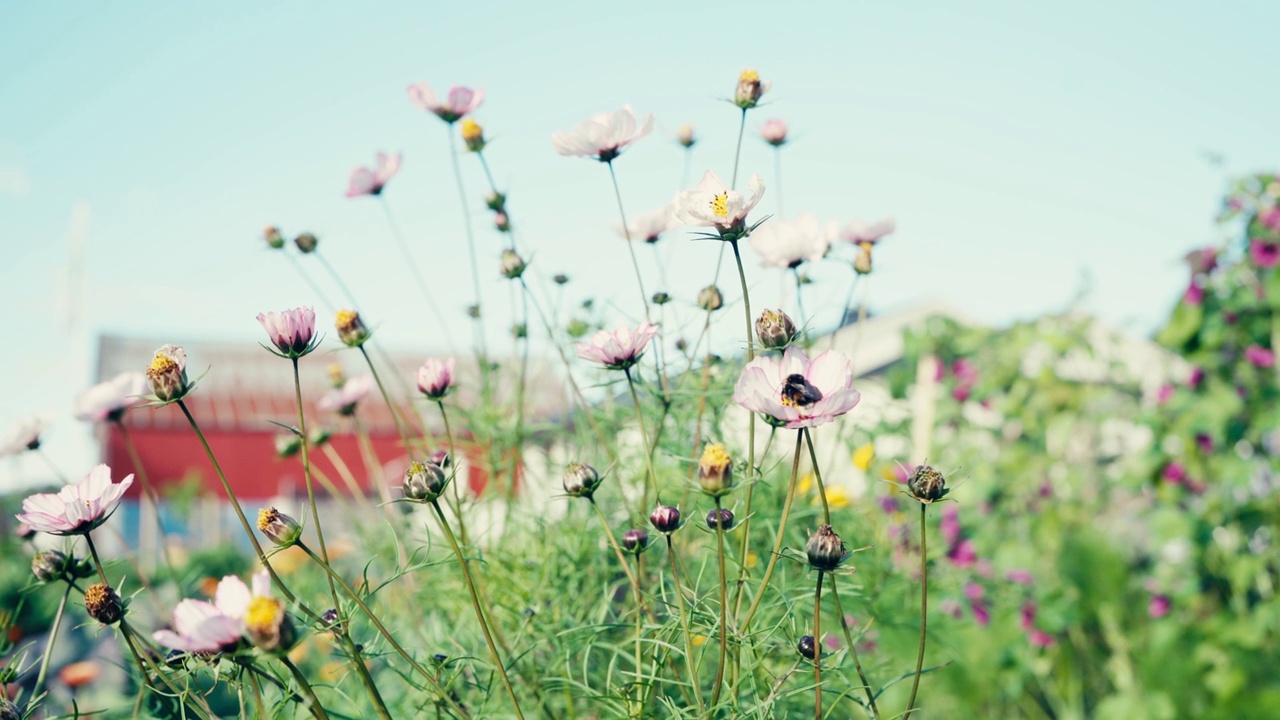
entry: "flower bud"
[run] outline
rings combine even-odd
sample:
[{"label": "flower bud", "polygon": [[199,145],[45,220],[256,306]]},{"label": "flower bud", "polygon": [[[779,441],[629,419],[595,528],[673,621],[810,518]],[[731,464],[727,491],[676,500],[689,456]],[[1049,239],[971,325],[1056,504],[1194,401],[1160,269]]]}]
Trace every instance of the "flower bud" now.
[{"label": "flower bud", "polygon": [[329,608],[321,614],[320,619],[323,625],[327,627],[331,627],[335,625],[339,622],[340,618],[337,608]]},{"label": "flower bud", "polygon": [[495,212],[503,212],[505,208],[506,195],[496,191],[492,191],[486,195],[485,201],[487,208]]},{"label": "flower bud", "polygon": [[726,508],[722,508],[709,511],[706,517],[706,523],[709,529],[713,530],[722,529],[726,531],[732,529],[735,523],[735,516],[733,512]]},{"label": "flower bud", "polygon": [[304,232],[295,237],[294,243],[298,250],[305,254],[309,254],[315,251],[318,246],[318,238],[313,234],[309,232]]},{"label": "flower bud", "polygon": [[583,337],[590,331],[591,327],[587,322],[580,319],[573,319],[566,325],[566,334],[575,339],[579,339]]},{"label": "flower bud", "polygon": [[724,301],[723,293],[713,284],[702,289],[699,293],[697,299],[697,303],[699,307],[708,312],[712,312],[723,307]]},{"label": "flower bud", "polygon": [[501,255],[500,270],[502,275],[509,279],[517,279],[521,277],[527,267],[527,263],[515,250],[509,249],[504,249]]},{"label": "flower bud", "polygon": [[349,347],[360,347],[367,341],[371,333],[356,310],[344,309],[336,313],[335,327],[340,341]]},{"label": "flower bud", "polygon": [[89,586],[84,593],[85,609],[90,616],[104,625],[112,625],[120,621],[124,615],[124,606],[122,600],[113,588],[105,583],[100,582]]},{"label": "flower bud", "polygon": [[585,463],[570,463],[567,468],[562,480],[565,492],[572,497],[583,497],[590,498],[601,482],[601,478],[595,468]]},{"label": "flower bud", "polygon": [[443,491],[447,485],[448,479],[441,466],[433,462],[426,462],[412,461],[405,472],[402,484],[402,489],[406,499],[416,502],[427,502],[434,501]]},{"label": "flower bud", "polygon": [[528,332],[528,326],[524,323],[516,323],[511,326],[511,331],[513,338],[518,340],[527,338]]},{"label": "flower bud", "polygon": [[943,498],[949,491],[946,487],[945,478],[942,473],[927,465],[918,466],[908,479],[908,490],[915,499],[923,503],[931,503]]},{"label": "flower bud", "polygon": [[806,635],[801,637],[797,644],[797,651],[805,658],[811,660],[815,659],[817,650],[816,643],[812,635]]},{"label": "flower bud", "polygon": [[31,567],[32,572],[37,580],[47,583],[61,579],[65,574],[68,568],[68,558],[64,553],[54,550],[48,550],[37,553],[32,560]]},{"label": "flower bud", "polygon": [[558,285],[562,286],[568,283],[570,279],[569,276],[563,273],[559,273],[553,276],[553,281]]},{"label": "flower bud", "polygon": [[186,358],[185,352],[181,346],[167,344],[156,350],[152,361],[145,372],[156,398],[164,402],[178,400],[185,396],[190,388],[185,370]]},{"label": "flower bud", "polygon": [[666,291],[658,291],[653,294],[651,300],[656,305],[665,305],[671,301],[671,297]]},{"label": "flower bud", "polygon": [[274,507],[259,510],[257,523],[258,529],[279,548],[289,547],[297,543],[302,533],[302,528],[298,522],[290,516],[279,511]]},{"label": "flower bud", "polygon": [[642,529],[631,529],[624,534],[623,541],[623,546],[626,551],[637,555],[643,552],[647,549],[649,542],[649,537],[646,531]]},{"label": "flower bud", "polygon": [[34,538],[37,532],[33,527],[25,523],[19,523],[14,530],[16,536],[19,540],[28,541]]},{"label": "flower bud", "polygon": [[784,119],[770,119],[761,127],[760,132],[762,138],[771,146],[778,147],[784,145],[787,141],[788,126]]},{"label": "flower bud", "polygon": [[797,335],[797,329],[790,317],[784,312],[780,310],[765,309],[757,319],[755,325],[756,333],[760,343],[767,349],[783,349],[793,342]]},{"label": "flower bud", "polygon": [[700,484],[704,492],[711,496],[716,497],[726,494],[732,489],[733,482],[732,461],[723,444],[717,443],[707,444],[699,461],[698,471]]},{"label": "flower bud", "polygon": [[472,119],[468,117],[463,119],[461,126],[461,134],[468,150],[472,152],[481,152],[484,148],[486,144],[483,133],[483,128]]},{"label": "flower bud", "polygon": [[849,554],[844,543],[829,525],[821,525],[816,533],[810,537],[806,549],[810,565],[817,570],[828,572],[834,571],[847,558]]},{"label": "flower bud", "polygon": [[688,349],[688,341],[684,338],[678,338],[675,343],[675,347],[677,351],[684,352]]},{"label": "flower bud", "polygon": [[324,427],[317,427],[312,430],[309,441],[312,447],[320,447],[329,442],[332,437],[332,432]]},{"label": "flower bud", "polygon": [[481,315],[480,305],[473,304],[466,307],[466,313],[470,319],[479,319]]},{"label": "flower bud", "polygon": [[871,253],[873,245],[869,242],[859,243],[859,250],[853,264],[854,269],[858,274],[863,275],[870,274],[873,266]]},{"label": "flower bud", "polygon": [[681,514],[678,508],[671,506],[664,506],[660,505],[653,510],[649,517],[651,523],[658,532],[666,534],[673,533],[681,527]]},{"label": "flower bud", "polygon": [[88,559],[75,560],[74,558],[70,558],[67,568],[67,572],[75,579],[84,579],[94,575],[98,572],[92,562]]},{"label": "flower bud", "polygon": [[262,596],[256,596],[250,602],[244,616],[245,633],[253,644],[260,649],[269,652],[284,652],[291,648],[296,638],[295,629],[281,602],[273,598]]},{"label": "flower bud", "polygon": [[500,232],[506,233],[510,231],[511,225],[509,215],[504,211],[500,211],[494,214],[494,224],[496,229]]},{"label": "flower bud", "polygon": [[280,249],[284,247],[285,241],[279,229],[274,226],[267,226],[263,232],[264,240],[271,249]]},{"label": "flower bud", "polygon": [[682,146],[686,148],[691,148],[696,142],[696,138],[694,132],[694,127],[690,124],[684,124],[679,129],[677,133],[677,142]]},{"label": "flower bud", "polygon": [[301,442],[299,437],[292,433],[278,433],[275,438],[275,451],[278,458],[285,459],[292,457],[300,451],[301,447]]},{"label": "flower bud", "polygon": [[756,70],[748,68],[741,72],[735,91],[734,104],[745,110],[756,106],[761,97],[768,89],[768,83],[762,83]]}]

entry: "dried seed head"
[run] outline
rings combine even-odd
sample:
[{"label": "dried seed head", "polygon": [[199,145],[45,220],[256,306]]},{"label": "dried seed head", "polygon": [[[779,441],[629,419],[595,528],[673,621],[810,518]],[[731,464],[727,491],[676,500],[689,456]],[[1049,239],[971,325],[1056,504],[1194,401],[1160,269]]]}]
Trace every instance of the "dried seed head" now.
[{"label": "dried seed head", "polygon": [[817,570],[829,572],[835,570],[847,558],[849,554],[844,543],[829,525],[823,525],[811,536],[806,549],[810,565]]},{"label": "dried seed head", "polygon": [[932,467],[927,465],[922,465],[916,468],[908,480],[908,490],[915,499],[923,503],[931,503],[941,499],[949,492],[943,474]]},{"label": "dried seed head", "polygon": [[85,589],[84,598],[86,610],[91,617],[105,625],[112,625],[120,621],[124,616],[124,608],[122,600],[113,588],[105,583],[98,582]]},{"label": "dried seed head", "polygon": [[724,299],[722,292],[713,284],[702,289],[699,293],[697,299],[697,303],[699,307],[708,312],[713,312],[723,307]]}]

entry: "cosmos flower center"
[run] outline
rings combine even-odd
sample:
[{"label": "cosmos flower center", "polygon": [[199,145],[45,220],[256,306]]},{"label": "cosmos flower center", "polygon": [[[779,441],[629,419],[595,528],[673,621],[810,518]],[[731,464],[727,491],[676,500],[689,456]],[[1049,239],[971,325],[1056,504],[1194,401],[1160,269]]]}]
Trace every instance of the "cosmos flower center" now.
[{"label": "cosmos flower center", "polygon": [[177,367],[176,362],[166,355],[156,354],[149,366],[148,371],[149,374],[160,375],[170,372]]},{"label": "cosmos flower center", "polygon": [[740,76],[739,81],[745,83],[752,83],[759,82],[759,75],[757,71],[753,69],[744,69]]},{"label": "cosmos flower center", "polygon": [[355,311],[347,309],[337,311],[336,316],[336,325],[339,329],[350,328],[358,316],[358,315]]},{"label": "cosmos flower center", "polygon": [[723,218],[727,218],[728,214],[728,192],[726,191],[714,196],[710,204],[712,212],[716,217]]},{"label": "cosmos flower center", "polygon": [[246,627],[259,632],[267,632],[275,626],[279,610],[279,604],[272,598],[259,596],[252,599],[246,611],[244,618]]},{"label": "cosmos flower center", "polygon": [[786,379],[781,390],[781,402],[784,406],[793,407],[803,407],[811,405],[823,399],[823,393],[809,382],[802,374],[791,374]]}]

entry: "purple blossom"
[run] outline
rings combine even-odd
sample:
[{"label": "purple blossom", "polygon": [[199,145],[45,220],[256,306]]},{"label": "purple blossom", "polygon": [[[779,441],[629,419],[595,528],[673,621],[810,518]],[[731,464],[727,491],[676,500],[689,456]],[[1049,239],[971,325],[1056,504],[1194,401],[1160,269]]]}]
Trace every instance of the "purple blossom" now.
[{"label": "purple blossom", "polygon": [[1276,267],[1280,262],[1280,243],[1259,238],[1252,238],[1249,245],[1249,255],[1252,262],[1259,267],[1269,269]]},{"label": "purple blossom", "polygon": [[1269,368],[1275,366],[1275,355],[1273,351],[1257,345],[1252,345],[1244,350],[1244,358],[1250,363],[1257,367],[1264,368]]}]

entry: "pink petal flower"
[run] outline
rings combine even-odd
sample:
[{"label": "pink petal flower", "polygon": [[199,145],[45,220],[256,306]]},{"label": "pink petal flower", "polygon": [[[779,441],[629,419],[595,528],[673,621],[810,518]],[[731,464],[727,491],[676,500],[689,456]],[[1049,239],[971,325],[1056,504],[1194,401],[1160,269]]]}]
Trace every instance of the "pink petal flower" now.
[{"label": "pink petal flower", "polygon": [[364,374],[345,381],[341,387],[331,390],[324,395],[317,404],[317,408],[324,411],[343,411],[347,408],[354,410],[355,405],[369,395],[375,386],[375,381],[371,374]]},{"label": "pink petal flower", "polygon": [[346,196],[350,198],[367,195],[372,196],[380,195],[387,183],[399,170],[402,158],[400,154],[392,156],[380,151],[376,156],[376,162],[374,168],[357,167],[351,171]]},{"label": "pink petal flower", "polygon": [[261,313],[256,317],[266,331],[271,341],[281,354],[294,358],[304,355],[313,348],[312,342],[315,337],[315,313],[312,307],[300,307],[285,311]]},{"label": "pink petal flower", "polygon": [[450,89],[446,102],[441,103],[428,83],[422,82],[408,86],[407,93],[412,103],[420,109],[433,113],[446,122],[451,124],[477,109],[483,101],[484,93],[483,89],[473,89],[462,86],[456,86]]},{"label": "pink petal flower", "polygon": [[1275,355],[1273,351],[1257,345],[1252,345],[1245,349],[1244,354],[1244,358],[1250,363],[1257,367],[1264,368],[1272,368],[1275,364]]},{"label": "pink petal flower", "polygon": [[641,355],[658,330],[658,325],[645,321],[633,330],[627,327],[620,328],[612,333],[602,330],[594,334],[590,340],[577,345],[577,353],[580,358],[603,365],[611,369],[628,369],[637,363]]},{"label": "pink petal flower", "polygon": [[874,244],[896,230],[896,223],[893,217],[889,217],[877,222],[869,224],[860,220],[851,221],[845,228],[842,236],[845,241],[855,244],[867,243]]},{"label": "pink petal flower", "polygon": [[1252,238],[1249,245],[1249,255],[1252,262],[1257,266],[1268,269],[1275,268],[1280,262],[1280,243],[1264,240],[1260,238]]},{"label": "pink petal flower", "polygon": [[787,142],[788,127],[785,120],[775,118],[767,121],[759,130],[761,136],[767,143],[776,147],[783,145]]},{"label": "pink petal flower", "polygon": [[56,535],[68,535],[85,534],[102,524],[113,512],[127,489],[131,486],[134,475],[129,475],[116,485],[111,482],[110,469],[107,465],[97,465],[81,482],[61,488],[57,493],[43,493],[32,495],[23,501],[23,513],[16,515],[17,519],[38,531]]},{"label": "pink petal flower", "polygon": [[[827,350],[811,361],[803,351],[790,345],[780,359],[771,355],[762,355],[749,362],[735,385],[734,402],[752,412],[763,414],[792,429],[817,426],[829,422],[851,410],[860,401],[860,394],[852,388],[853,377],[849,358],[834,350]],[[797,386],[804,387],[809,396],[799,402],[792,397]]]},{"label": "pink petal flower", "polygon": [[417,372],[417,381],[419,390],[431,400],[439,401],[446,396],[453,386],[456,369],[456,360],[452,358],[441,360],[437,358],[428,358]]},{"label": "pink petal flower", "polygon": [[1166,595],[1160,594],[1156,594],[1149,600],[1148,611],[1149,617],[1156,619],[1161,618],[1168,614],[1171,609],[1171,599]]},{"label": "pink petal flower", "polygon": [[1028,638],[1031,645],[1041,648],[1045,648],[1053,646],[1056,642],[1052,635],[1038,629],[1034,629],[1029,633]]}]

